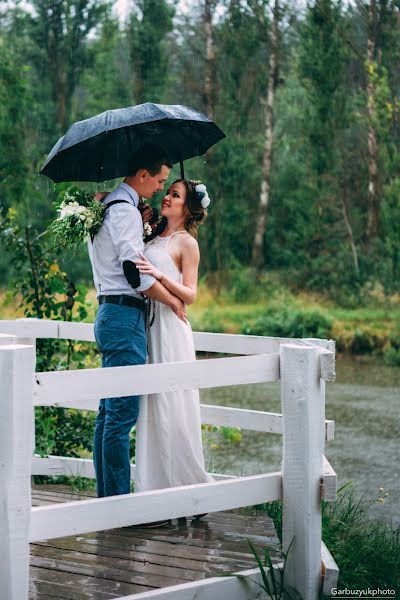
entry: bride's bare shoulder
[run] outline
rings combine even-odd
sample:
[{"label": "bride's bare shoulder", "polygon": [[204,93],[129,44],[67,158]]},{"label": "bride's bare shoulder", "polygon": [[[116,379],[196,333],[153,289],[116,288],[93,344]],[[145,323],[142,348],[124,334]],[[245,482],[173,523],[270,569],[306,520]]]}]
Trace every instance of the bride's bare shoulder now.
[{"label": "bride's bare shoulder", "polygon": [[197,241],[193,236],[188,233],[186,235],[182,235],[180,240],[182,249],[193,252],[195,251],[199,251],[199,246]]}]

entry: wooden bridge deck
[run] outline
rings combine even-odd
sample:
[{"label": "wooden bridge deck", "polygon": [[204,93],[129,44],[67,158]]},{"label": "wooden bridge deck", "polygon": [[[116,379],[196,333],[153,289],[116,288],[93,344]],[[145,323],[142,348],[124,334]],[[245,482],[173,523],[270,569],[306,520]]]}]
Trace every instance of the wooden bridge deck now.
[{"label": "wooden bridge deck", "polygon": [[[277,544],[278,540],[272,521],[263,513],[250,508],[209,514],[200,520],[184,519],[172,520],[170,524],[154,529],[137,526],[130,528],[122,528],[77,535],[31,544],[30,600],[53,600],[57,598],[69,600],[104,600],[211,577],[224,573],[254,568],[256,564],[248,544],[247,539],[260,551],[267,545]],[[36,506],[69,501],[83,500],[94,495],[92,491],[74,491],[65,486],[56,485],[34,486],[32,493],[32,505]]]}]

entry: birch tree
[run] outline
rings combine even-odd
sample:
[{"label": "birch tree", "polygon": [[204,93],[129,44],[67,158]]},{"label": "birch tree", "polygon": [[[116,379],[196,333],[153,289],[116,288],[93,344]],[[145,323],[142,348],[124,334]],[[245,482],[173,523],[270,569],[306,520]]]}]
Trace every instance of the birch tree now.
[{"label": "birch tree", "polygon": [[214,0],[205,0],[204,9],[204,26],[206,45],[206,59],[205,66],[204,89],[204,113],[211,118],[213,118],[216,98],[216,59],[214,43],[213,20],[213,16],[217,2]]},{"label": "birch tree", "polygon": [[[264,101],[265,111],[265,139],[264,143],[261,187],[256,222],[256,228],[252,252],[251,264],[258,269],[262,267],[264,262],[264,255],[263,250],[267,221],[268,209],[270,198],[272,156],[274,136],[273,132],[275,93],[277,83],[278,65],[279,23],[279,15],[280,11],[279,0],[275,0],[274,5],[271,33],[268,78],[267,97]],[[260,20],[267,31],[267,22],[264,15],[260,13]]]},{"label": "birch tree", "polygon": [[375,52],[375,41],[377,22],[376,0],[371,0],[368,11],[368,32],[366,69],[367,73],[367,103],[368,125],[368,189],[367,193],[368,209],[366,237],[367,237],[367,244],[377,234],[379,206],[378,155],[378,147],[376,123],[377,123],[377,116],[374,86],[374,75],[376,71]]}]

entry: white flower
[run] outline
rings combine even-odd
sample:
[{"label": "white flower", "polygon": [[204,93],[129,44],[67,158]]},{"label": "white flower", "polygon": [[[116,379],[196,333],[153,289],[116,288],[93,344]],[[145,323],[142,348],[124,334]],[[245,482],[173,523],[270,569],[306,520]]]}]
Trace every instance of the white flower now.
[{"label": "white flower", "polygon": [[201,202],[201,206],[205,209],[208,207],[211,201],[208,195],[206,195],[202,198]]},{"label": "white flower", "polygon": [[143,228],[144,228],[144,232],[146,236],[151,235],[152,233],[152,228],[148,222],[145,222]]},{"label": "white flower", "polygon": [[60,213],[60,218],[63,219],[67,217],[69,217],[75,214],[75,208],[69,205],[68,205],[62,209]]},{"label": "white flower", "polygon": [[206,194],[207,192],[206,186],[203,184],[199,184],[195,186],[195,191],[198,192]]},{"label": "white flower", "polygon": [[81,221],[85,221],[86,219],[85,215],[81,214],[79,218],[80,218]]}]

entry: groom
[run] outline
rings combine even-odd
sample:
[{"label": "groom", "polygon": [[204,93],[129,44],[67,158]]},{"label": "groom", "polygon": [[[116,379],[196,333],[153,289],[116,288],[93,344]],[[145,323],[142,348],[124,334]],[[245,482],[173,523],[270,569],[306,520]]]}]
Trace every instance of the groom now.
[{"label": "groom", "polygon": [[[122,366],[144,364],[146,360],[145,302],[141,293],[150,298],[168,305],[180,319],[185,319],[185,308],[182,302],[174,296],[150,275],[139,275],[134,264],[144,251],[142,218],[138,209],[139,197],[149,199],[157,192],[162,190],[173,166],[161,146],[146,145],[136,152],[132,159],[131,175],[127,176],[117,189],[106,197],[104,204],[108,207],[102,227],[88,247],[99,306],[95,322],[95,338],[101,353],[103,367]],[[139,396],[101,399],[95,427],[94,444],[94,463],[96,475],[98,497],[130,493],[130,467],[129,434],[137,419],[139,408]]]}]

